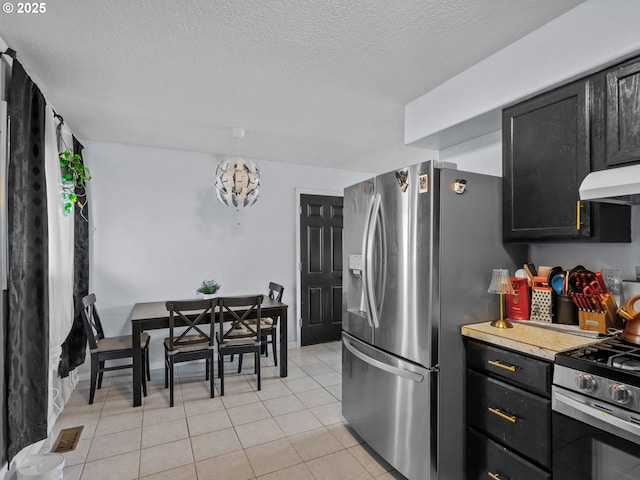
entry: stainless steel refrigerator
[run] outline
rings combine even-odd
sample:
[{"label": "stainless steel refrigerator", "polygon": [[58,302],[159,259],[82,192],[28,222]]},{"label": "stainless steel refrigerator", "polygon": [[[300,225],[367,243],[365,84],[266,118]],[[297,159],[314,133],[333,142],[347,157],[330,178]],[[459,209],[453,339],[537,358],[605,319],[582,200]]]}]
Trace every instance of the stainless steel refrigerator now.
[{"label": "stainless steel refrigerator", "polygon": [[460,171],[436,162],[427,162],[397,170],[346,188],[344,193],[343,278],[342,412],[346,420],[371,447],[397,470],[411,480],[460,480],[464,478],[464,353],[460,325],[499,318],[499,296],[487,293],[493,268],[513,268],[526,260],[524,246],[504,247],[502,239],[501,178]]}]

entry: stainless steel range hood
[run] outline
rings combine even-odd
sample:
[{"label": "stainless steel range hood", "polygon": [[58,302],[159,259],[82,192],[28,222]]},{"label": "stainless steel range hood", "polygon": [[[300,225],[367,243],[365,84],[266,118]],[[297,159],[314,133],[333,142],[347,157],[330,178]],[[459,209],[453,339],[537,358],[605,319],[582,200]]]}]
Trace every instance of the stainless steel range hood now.
[{"label": "stainless steel range hood", "polygon": [[628,205],[640,204],[640,165],[632,165],[630,166],[622,167],[593,172],[587,175],[583,181],[579,189],[580,199],[585,200]]}]

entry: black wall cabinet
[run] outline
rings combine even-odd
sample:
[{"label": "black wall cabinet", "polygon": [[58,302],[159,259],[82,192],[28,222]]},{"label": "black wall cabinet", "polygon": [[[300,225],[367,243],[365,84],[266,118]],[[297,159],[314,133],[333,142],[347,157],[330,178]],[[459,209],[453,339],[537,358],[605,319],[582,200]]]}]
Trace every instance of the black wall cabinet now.
[{"label": "black wall cabinet", "polygon": [[640,60],[636,60],[609,71],[606,75],[606,165],[608,167],[640,162]]},{"label": "black wall cabinet", "polygon": [[640,161],[640,61],[613,68],[548,92],[503,110],[503,238],[505,242],[571,241],[584,242],[630,242],[630,206],[579,201],[579,186],[587,173],[610,166]]}]

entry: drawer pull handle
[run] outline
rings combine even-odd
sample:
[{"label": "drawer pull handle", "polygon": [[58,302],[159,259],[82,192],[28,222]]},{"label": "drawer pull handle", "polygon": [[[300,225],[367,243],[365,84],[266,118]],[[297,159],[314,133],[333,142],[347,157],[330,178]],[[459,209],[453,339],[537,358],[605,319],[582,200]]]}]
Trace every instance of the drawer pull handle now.
[{"label": "drawer pull handle", "polygon": [[517,418],[516,416],[508,415],[502,412],[498,409],[489,407],[488,410],[490,412],[512,423],[516,423]]},{"label": "drawer pull handle", "polygon": [[510,480],[506,477],[500,477],[500,475],[496,473],[497,474],[495,474],[491,472],[487,472],[489,477],[493,480]]},{"label": "drawer pull handle", "polygon": [[496,360],[490,360],[487,362],[491,365],[504,369],[509,371],[514,372],[516,371],[516,367],[512,365],[506,365]]}]

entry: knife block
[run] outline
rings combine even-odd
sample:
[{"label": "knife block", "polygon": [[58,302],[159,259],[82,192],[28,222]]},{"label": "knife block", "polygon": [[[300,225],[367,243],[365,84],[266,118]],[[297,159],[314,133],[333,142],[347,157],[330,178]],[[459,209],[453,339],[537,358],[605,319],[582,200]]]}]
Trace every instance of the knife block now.
[{"label": "knife block", "polygon": [[607,334],[607,314],[604,312],[599,312],[583,310],[579,310],[579,329],[589,331],[594,331],[603,334]]},{"label": "knife block", "polygon": [[615,301],[612,295],[606,296],[600,296],[604,311],[600,312],[596,311],[580,310],[579,313],[579,326],[580,330],[595,331],[602,334],[608,333],[608,328],[619,328],[616,324],[616,310],[617,310]]}]

